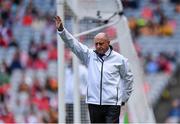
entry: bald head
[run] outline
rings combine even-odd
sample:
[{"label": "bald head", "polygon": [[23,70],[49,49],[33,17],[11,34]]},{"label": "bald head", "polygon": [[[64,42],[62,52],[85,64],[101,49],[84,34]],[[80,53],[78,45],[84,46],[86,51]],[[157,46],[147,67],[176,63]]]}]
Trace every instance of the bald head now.
[{"label": "bald head", "polygon": [[109,48],[110,41],[106,33],[102,32],[100,33],[99,33],[94,37],[94,41],[96,49],[97,52],[101,54],[104,54]]},{"label": "bald head", "polygon": [[107,41],[109,41],[109,38],[106,33],[102,32],[98,33],[94,38],[95,39],[101,39]]}]

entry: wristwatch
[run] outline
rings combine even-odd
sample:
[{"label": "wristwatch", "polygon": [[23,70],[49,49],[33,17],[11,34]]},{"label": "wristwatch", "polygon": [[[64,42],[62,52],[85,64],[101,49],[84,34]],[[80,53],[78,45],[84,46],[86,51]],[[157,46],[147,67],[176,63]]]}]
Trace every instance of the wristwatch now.
[{"label": "wristwatch", "polygon": [[64,27],[63,27],[62,23],[61,23],[58,29],[58,31],[63,31]]}]

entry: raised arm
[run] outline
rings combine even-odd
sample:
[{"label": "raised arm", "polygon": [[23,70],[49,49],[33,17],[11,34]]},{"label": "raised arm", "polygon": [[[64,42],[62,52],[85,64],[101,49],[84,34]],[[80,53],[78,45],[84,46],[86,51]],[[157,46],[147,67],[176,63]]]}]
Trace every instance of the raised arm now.
[{"label": "raised arm", "polygon": [[58,31],[58,33],[66,45],[70,48],[73,53],[75,53],[78,58],[82,61],[83,61],[84,64],[87,64],[89,60],[90,49],[86,46],[81,43],[66,30],[63,25],[61,18],[58,16],[57,16],[53,19],[55,19],[56,27]]}]

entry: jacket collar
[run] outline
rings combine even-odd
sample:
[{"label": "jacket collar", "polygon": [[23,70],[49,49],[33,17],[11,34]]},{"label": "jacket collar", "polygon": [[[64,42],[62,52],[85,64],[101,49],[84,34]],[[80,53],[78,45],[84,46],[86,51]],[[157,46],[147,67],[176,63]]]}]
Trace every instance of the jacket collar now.
[{"label": "jacket collar", "polygon": [[[110,56],[111,52],[112,52],[113,48],[110,44],[109,46],[109,49],[106,51],[105,56],[106,57]],[[97,51],[95,49],[94,52],[98,55]]]},{"label": "jacket collar", "polygon": [[109,44],[109,49],[106,51],[105,56],[109,56],[111,53],[113,49],[114,48],[110,45]]}]

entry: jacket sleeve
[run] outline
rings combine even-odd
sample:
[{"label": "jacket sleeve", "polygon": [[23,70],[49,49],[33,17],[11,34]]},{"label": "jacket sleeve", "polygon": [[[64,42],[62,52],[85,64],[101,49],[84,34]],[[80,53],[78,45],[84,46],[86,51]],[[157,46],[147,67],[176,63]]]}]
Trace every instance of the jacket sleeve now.
[{"label": "jacket sleeve", "polygon": [[58,33],[64,42],[72,51],[84,64],[87,64],[89,59],[90,51],[90,49],[86,46],[81,43],[76,39],[64,28],[64,30],[62,31],[58,31]]},{"label": "jacket sleeve", "polygon": [[132,92],[133,79],[133,75],[130,69],[128,59],[127,60],[126,58],[122,60],[122,64],[123,63],[120,68],[120,74],[122,79],[122,83],[121,85],[122,87],[121,86],[122,92],[122,102],[125,102],[123,103],[127,102]]}]

